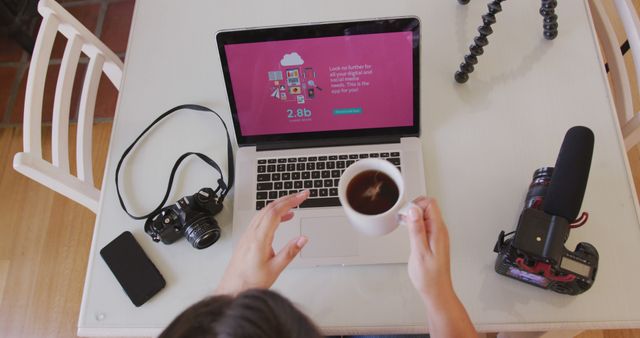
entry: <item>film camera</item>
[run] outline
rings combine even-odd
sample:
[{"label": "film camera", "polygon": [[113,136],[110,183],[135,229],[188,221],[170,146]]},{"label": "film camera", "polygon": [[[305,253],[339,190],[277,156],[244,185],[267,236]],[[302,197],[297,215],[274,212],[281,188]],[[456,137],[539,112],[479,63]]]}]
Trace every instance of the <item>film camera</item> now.
[{"label": "film camera", "polygon": [[495,271],[500,274],[543,288],[564,294],[577,295],[587,290],[593,285],[598,267],[598,252],[594,246],[585,242],[578,243],[574,251],[569,251],[564,245],[571,230],[584,224],[588,218],[587,213],[576,219],[581,206],[588,177],[593,149],[594,136],[590,129],[583,127],[573,127],[566,133],[555,167],[545,167],[536,170],[525,199],[525,206],[520,216],[516,230],[506,235],[502,230],[493,251],[498,254],[495,264]]},{"label": "film camera", "polygon": [[[156,242],[161,241],[165,244],[171,244],[183,236],[195,249],[204,249],[215,243],[220,238],[220,228],[214,216],[222,210],[224,199],[234,184],[234,170],[233,151],[228,129],[224,121],[218,113],[206,107],[193,104],[185,104],[174,107],[157,117],[134,141],[123,153],[116,167],[115,178],[116,191],[122,209],[132,218],[136,220],[146,219],[144,227],[145,231]],[[225,182],[221,167],[212,159],[206,155],[198,152],[188,152],[181,155],[175,163],[171,171],[167,188],[163,199],[157,207],[148,214],[139,216],[131,213],[127,208],[121,194],[119,186],[119,172],[125,159],[142,137],[162,120],[173,113],[186,109],[214,113],[224,126],[227,143],[228,182]],[[174,177],[182,161],[191,156],[196,156],[217,171],[220,177],[217,182],[217,189],[203,188],[193,195],[181,198],[173,205],[163,207],[169,198]]]},{"label": "film camera", "polygon": [[155,242],[161,241],[165,244],[170,244],[184,236],[187,240],[194,248],[201,249],[208,247],[215,243],[220,238],[220,228],[213,216],[221,211],[223,207],[212,188],[204,188],[191,196],[183,197],[174,204],[163,208],[154,216],[147,219],[144,228],[146,233],[150,235]]}]

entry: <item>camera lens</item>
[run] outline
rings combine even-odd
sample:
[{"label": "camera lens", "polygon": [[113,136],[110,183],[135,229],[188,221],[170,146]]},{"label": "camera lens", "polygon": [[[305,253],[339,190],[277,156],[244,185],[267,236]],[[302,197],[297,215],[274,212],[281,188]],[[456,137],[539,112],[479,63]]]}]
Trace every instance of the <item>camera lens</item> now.
[{"label": "camera lens", "polygon": [[536,170],[533,175],[533,182],[535,183],[536,181],[540,179],[544,179],[548,178],[550,180],[551,177],[553,173],[554,167],[543,167]]},{"label": "camera lens", "polygon": [[553,173],[554,167],[544,167],[538,169],[534,172],[532,181],[529,187],[525,201],[525,208],[533,208],[540,209],[551,179]]},{"label": "camera lens", "polygon": [[185,236],[189,243],[191,243],[194,248],[199,249],[203,249],[208,247],[215,243],[220,238],[220,228],[211,216],[204,216],[187,225],[185,228]]}]

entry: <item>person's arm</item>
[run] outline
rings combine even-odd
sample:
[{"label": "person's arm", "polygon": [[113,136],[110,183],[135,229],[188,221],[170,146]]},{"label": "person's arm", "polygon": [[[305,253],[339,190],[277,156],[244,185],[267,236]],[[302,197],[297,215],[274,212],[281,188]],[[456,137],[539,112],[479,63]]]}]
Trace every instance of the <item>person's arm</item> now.
[{"label": "person's arm", "polygon": [[430,335],[435,338],[460,337],[477,337],[477,334],[465,309],[455,293],[451,280],[448,232],[443,220],[437,202],[432,198],[420,197],[412,202],[418,206],[410,209],[409,216],[404,218],[409,229],[411,252],[408,264],[408,273],[413,284],[421,296],[427,310]]},{"label": "person's arm", "polygon": [[272,247],[275,231],[280,223],[290,220],[293,216],[292,208],[296,207],[308,197],[310,191],[306,190],[297,194],[289,195],[273,201],[256,214],[235,247],[232,257],[215,292],[217,294],[223,294],[236,295],[245,290],[253,288],[269,288],[275,281],[288,264],[293,260],[307,242],[307,238],[303,236],[295,237],[276,254]]}]

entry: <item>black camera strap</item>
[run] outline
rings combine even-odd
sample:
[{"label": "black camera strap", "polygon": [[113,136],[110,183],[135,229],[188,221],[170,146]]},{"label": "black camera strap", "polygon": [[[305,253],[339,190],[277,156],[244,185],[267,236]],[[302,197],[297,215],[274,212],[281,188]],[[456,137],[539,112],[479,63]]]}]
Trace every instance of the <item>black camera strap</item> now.
[{"label": "black camera strap", "polygon": [[[204,106],[193,104],[183,104],[175,107],[162,114],[151,123],[134,141],[124,152],[117,165],[115,176],[116,189],[120,205],[127,214],[134,219],[138,220],[145,219],[155,214],[160,211],[167,201],[170,193],[175,174],[183,160],[192,155],[195,155],[212,167],[220,174],[220,179],[218,179],[218,186],[214,191],[217,195],[219,192],[218,203],[222,203],[227,194],[232,187],[234,182],[234,171],[233,152],[229,132],[225,123],[218,113]],[[225,129],[227,141],[228,173],[228,183],[224,183],[224,176],[220,168],[215,161],[206,155],[198,152],[188,152],[180,156],[174,165],[171,171],[166,192],[161,202],[154,210],[147,214],[142,216],[136,216],[132,214],[127,210],[119,189],[119,172],[126,156],[128,155],[140,139],[155,125],[170,114],[183,109],[187,109],[210,112],[216,115],[222,123]]]}]

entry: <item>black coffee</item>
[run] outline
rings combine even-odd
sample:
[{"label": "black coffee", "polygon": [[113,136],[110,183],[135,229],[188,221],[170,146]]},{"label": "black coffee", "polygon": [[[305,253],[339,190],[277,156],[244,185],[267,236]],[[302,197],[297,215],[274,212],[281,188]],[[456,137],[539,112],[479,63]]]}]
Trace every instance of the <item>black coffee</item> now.
[{"label": "black coffee", "polygon": [[383,213],[393,207],[399,198],[399,190],[393,179],[383,172],[375,170],[368,170],[357,175],[349,182],[346,194],[349,205],[355,210],[363,214],[372,215]]}]

